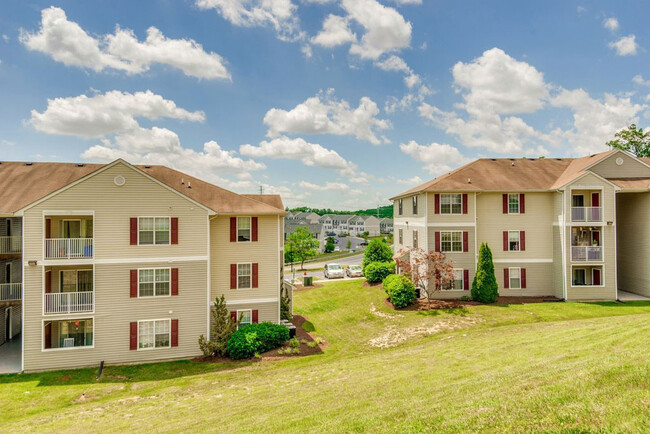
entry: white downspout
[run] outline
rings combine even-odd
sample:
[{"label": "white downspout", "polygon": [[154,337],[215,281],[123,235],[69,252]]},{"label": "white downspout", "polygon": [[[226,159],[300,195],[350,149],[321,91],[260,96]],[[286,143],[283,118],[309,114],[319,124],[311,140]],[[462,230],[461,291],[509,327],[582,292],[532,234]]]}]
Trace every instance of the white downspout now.
[{"label": "white downspout", "polygon": [[477,216],[477,194],[475,191],[474,196],[474,232],[475,248],[474,252],[475,266],[474,273],[478,272],[477,271],[478,265],[478,239]]},{"label": "white downspout", "polygon": [[562,255],[563,271],[563,297],[566,302],[568,296],[567,289],[567,281],[568,277],[567,272],[567,257],[566,234],[566,203],[567,199],[566,194],[566,188],[558,192],[562,195],[562,210],[561,223],[560,227],[562,232],[561,235]]}]

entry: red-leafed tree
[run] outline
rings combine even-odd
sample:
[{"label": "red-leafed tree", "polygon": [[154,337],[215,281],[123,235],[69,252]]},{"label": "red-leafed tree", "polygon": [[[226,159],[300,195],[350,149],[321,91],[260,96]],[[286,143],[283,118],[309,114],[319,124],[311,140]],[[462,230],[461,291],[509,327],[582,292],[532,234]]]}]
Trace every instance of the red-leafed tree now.
[{"label": "red-leafed tree", "polygon": [[452,261],[448,260],[443,253],[432,251],[427,252],[422,249],[409,249],[409,260],[402,259],[405,255],[395,260],[400,273],[410,276],[414,284],[420,291],[426,295],[429,306],[431,301],[434,297],[436,292],[441,290],[443,286],[450,284],[455,280],[455,275]]}]

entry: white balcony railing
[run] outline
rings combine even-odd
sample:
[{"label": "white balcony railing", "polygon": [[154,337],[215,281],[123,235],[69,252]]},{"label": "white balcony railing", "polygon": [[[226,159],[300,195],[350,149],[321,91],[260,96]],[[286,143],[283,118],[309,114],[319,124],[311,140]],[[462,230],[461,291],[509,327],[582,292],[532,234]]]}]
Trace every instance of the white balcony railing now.
[{"label": "white balcony railing", "polygon": [[94,291],[88,291],[86,292],[49,293],[45,294],[45,314],[62,314],[88,312],[92,312],[94,305]]},{"label": "white balcony railing", "polygon": [[571,246],[571,257],[572,261],[602,261],[602,246]]},{"label": "white balcony railing", "polygon": [[572,207],[571,212],[571,220],[574,222],[602,222],[602,207]]},{"label": "white balcony railing", "polygon": [[45,259],[76,259],[93,258],[93,238],[51,238],[45,240]]},{"label": "white balcony railing", "polygon": [[21,300],[22,296],[22,283],[5,283],[0,285],[0,301],[16,301]]},{"label": "white balcony railing", "polygon": [[2,236],[0,239],[0,254],[6,254],[21,253],[22,249],[22,236]]}]

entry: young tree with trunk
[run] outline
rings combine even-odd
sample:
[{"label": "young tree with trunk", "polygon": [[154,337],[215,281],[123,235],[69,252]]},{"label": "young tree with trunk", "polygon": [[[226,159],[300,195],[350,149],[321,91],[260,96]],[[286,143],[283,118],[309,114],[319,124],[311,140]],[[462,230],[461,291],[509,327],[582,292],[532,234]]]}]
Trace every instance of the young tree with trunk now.
[{"label": "young tree with trunk", "polygon": [[614,134],[617,139],[607,142],[608,146],[630,152],[637,157],[650,157],[650,133],[645,133],[642,128],[638,128],[634,123]]},{"label": "young tree with trunk", "polygon": [[441,290],[443,286],[450,284],[455,280],[455,276],[453,262],[447,259],[443,253],[432,251],[427,252],[422,249],[409,249],[409,260],[396,259],[396,264],[402,274],[410,275],[415,287],[426,296],[429,308],[431,302],[435,297],[436,292]]},{"label": "young tree with trunk", "polygon": [[319,242],[309,230],[308,228],[298,226],[289,236],[285,243],[285,249],[293,259],[295,261],[300,261],[301,265],[301,269],[304,269],[304,261],[317,255],[318,251]]},{"label": "young tree with trunk", "polygon": [[480,247],[478,265],[477,271],[472,284],[471,291],[472,299],[484,303],[493,303],[497,301],[499,295],[498,290],[498,285],[495,274],[491,251],[487,243],[482,243]]},{"label": "young tree with trunk", "polygon": [[209,356],[226,357],[226,348],[228,340],[237,328],[241,320],[233,318],[227,307],[224,295],[221,296],[216,298],[213,306],[211,310],[211,323],[210,338],[206,339],[203,334],[199,338],[199,346],[205,356]]}]

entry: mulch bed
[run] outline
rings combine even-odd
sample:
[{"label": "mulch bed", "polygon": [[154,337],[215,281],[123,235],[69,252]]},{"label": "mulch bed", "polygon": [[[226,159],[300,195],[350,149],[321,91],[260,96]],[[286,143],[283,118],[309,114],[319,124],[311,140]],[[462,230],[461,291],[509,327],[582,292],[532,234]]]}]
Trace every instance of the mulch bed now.
[{"label": "mulch bed", "polygon": [[[210,363],[238,362],[245,361],[271,361],[282,360],[299,357],[322,353],[324,348],[328,347],[328,343],[321,337],[321,343],[312,348],[305,344],[300,343],[300,354],[292,355],[278,355],[278,349],[271,350],[267,352],[260,354],[261,358],[255,358],[239,360],[235,360],[225,357],[206,357],[202,356],[192,359],[192,361]],[[316,340],[316,335],[305,331],[302,326],[307,321],[306,317],[299,315],[294,315],[292,322],[296,327],[296,338],[300,341],[306,340],[308,342],[312,342]],[[280,348],[284,349],[288,347],[288,344]],[[311,287],[307,287],[309,290]]]}]

